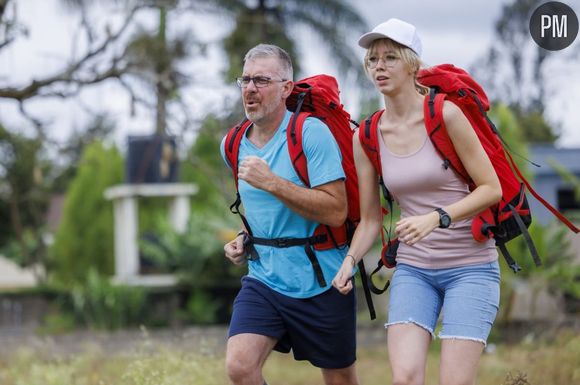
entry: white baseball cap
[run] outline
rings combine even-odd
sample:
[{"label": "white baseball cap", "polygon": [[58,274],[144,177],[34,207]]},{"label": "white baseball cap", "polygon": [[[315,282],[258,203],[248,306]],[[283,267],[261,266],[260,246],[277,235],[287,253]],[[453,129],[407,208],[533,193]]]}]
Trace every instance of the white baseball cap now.
[{"label": "white baseball cap", "polygon": [[376,26],[372,31],[365,34],[360,37],[358,42],[359,46],[368,49],[373,41],[379,39],[388,38],[398,43],[411,49],[419,56],[421,56],[422,50],[422,44],[416,29],[413,25],[395,18],[392,18]]}]

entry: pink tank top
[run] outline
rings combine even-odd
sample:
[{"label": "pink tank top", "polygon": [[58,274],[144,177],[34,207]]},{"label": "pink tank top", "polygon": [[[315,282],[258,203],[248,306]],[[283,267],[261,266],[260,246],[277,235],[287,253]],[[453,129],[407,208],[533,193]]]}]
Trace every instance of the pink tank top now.
[{"label": "pink tank top", "polygon": [[[450,169],[444,169],[441,158],[426,135],[423,145],[415,152],[407,155],[396,155],[388,150],[379,130],[378,134],[383,175],[386,186],[401,209],[401,218],[428,213],[439,207],[444,207],[460,200],[469,193],[468,186]],[[411,246],[400,243],[397,255],[397,263],[403,263],[422,268],[437,269],[492,262],[497,260],[498,256],[493,239],[482,243],[475,241],[471,233],[471,218],[453,223],[448,229],[437,228],[420,241]]]}]

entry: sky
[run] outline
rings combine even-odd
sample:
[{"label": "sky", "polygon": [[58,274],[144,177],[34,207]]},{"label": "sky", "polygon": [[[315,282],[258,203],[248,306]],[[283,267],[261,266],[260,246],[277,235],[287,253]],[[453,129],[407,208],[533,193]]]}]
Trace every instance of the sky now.
[{"label": "sky", "polygon": [[[491,1],[483,0],[466,1],[462,0],[428,1],[422,0],[352,0],[351,4],[361,12],[371,28],[391,17],[396,17],[415,24],[423,41],[423,60],[428,64],[450,63],[466,68],[478,63],[493,42],[493,23],[499,17],[504,0]],[[82,37],[70,38],[78,35],[78,17],[64,8],[60,0],[17,0],[19,20],[29,28],[28,37],[20,39],[10,47],[0,52],[0,83],[20,86],[33,79],[49,75],[61,69],[82,43]],[[27,106],[29,112],[50,122],[50,136],[62,141],[73,131],[83,129],[87,123],[88,111],[106,110],[111,112],[117,125],[113,139],[122,147],[126,144],[126,135],[152,134],[154,121],[152,112],[141,108],[133,115],[129,114],[129,98],[113,81],[82,92],[79,98],[69,101],[59,99],[30,102]],[[216,16],[198,17],[175,15],[171,25],[176,31],[190,29],[201,40],[209,43],[208,57],[183,64],[183,69],[195,81],[183,91],[184,98],[192,117],[197,121],[208,112],[220,112],[224,100],[235,100],[239,90],[231,85],[224,85],[219,73],[225,68],[224,57],[217,44],[233,26],[232,21]],[[562,136],[556,145],[564,147],[580,147],[580,109],[576,108],[580,97],[580,64],[566,62],[567,66],[555,68],[553,75],[554,82],[548,90],[554,95],[546,111],[548,121],[561,122]],[[304,76],[309,76],[318,73],[327,73],[341,79],[341,75],[334,66],[321,40],[304,31],[297,31]],[[0,118],[11,127],[23,127],[15,102],[0,100]],[[342,91],[343,103],[353,116],[357,115],[359,94],[347,88]],[[117,25],[120,19],[103,12],[97,7],[94,11],[94,19],[102,28],[106,24]],[[349,36],[352,45],[362,61],[364,50],[356,45],[356,36]],[[155,15],[149,14],[140,20],[143,25],[153,25]],[[580,15],[580,7],[578,2],[568,1],[569,5]],[[193,139],[193,130],[185,140]],[[580,36],[573,44],[579,44]]]}]

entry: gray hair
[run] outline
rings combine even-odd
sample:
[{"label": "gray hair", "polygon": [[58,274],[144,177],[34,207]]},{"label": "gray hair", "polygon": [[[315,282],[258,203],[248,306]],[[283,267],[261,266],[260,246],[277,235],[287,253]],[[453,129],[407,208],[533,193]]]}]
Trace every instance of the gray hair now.
[{"label": "gray hair", "polygon": [[292,61],[289,54],[283,49],[275,45],[267,44],[259,44],[248,51],[244,58],[244,63],[260,58],[268,58],[272,57],[277,59],[280,64],[280,70],[278,71],[278,75],[285,80],[293,80],[293,70]]}]

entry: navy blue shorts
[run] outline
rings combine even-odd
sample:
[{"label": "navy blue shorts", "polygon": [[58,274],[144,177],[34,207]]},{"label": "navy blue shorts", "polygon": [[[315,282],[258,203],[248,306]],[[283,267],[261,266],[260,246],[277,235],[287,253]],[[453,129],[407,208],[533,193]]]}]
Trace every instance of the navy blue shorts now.
[{"label": "navy blue shorts", "polygon": [[278,341],[274,349],[287,354],[292,349],[295,360],[307,360],[313,365],[320,368],[333,369],[345,368],[353,364],[356,359],[356,302],[354,290],[347,295],[342,295],[333,287],[323,293],[310,298],[298,299],[283,295],[271,289],[261,282],[245,276],[242,280],[242,287],[235,300],[228,335],[230,337],[244,332],[272,337]]}]

